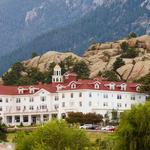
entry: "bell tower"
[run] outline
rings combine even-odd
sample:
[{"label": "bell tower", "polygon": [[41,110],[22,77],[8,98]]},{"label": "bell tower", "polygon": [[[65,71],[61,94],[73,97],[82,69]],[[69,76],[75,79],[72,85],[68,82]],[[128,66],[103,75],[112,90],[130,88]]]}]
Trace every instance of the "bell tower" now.
[{"label": "bell tower", "polygon": [[61,74],[61,67],[57,64],[54,68],[54,70],[52,78],[52,82],[55,83],[63,82],[63,76]]}]

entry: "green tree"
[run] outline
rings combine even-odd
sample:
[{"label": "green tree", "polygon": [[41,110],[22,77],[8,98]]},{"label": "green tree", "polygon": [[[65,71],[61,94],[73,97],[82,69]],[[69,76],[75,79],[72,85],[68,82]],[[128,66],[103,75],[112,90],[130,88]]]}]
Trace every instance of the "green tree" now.
[{"label": "green tree", "polygon": [[33,52],[32,55],[31,59],[32,58],[33,58],[39,55],[35,52]]},{"label": "green tree", "polygon": [[78,60],[74,57],[70,55],[71,56],[66,57],[63,61],[65,69],[68,71],[72,71],[72,69],[74,65],[77,61]]},{"label": "green tree", "polygon": [[126,42],[122,42],[120,46],[122,47],[120,48],[124,51],[122,52],[126,52],[129,48],[129,44]]},{"label": "green tree", "polygon": [[32,85],[34,83],[32,79],[30,77],[26,76],[22,76],[17,82],[17,85]]},{"label": "green tree", "polygon": [[137,34],[133,32],[131,32],[128,36],[129,39],[134,38],[138,37],[137,36]]},{"label": "green tree", "polygon": [[103,76],[106,80],[111,81],[119,81],[119,79],[115,72],[111,70],[112,71],[106,71],[102,73],[102,78]]},{"label": "green tree", "polygon": [[[5,124],[3,124],[0,122],[0,141],[6,141],[7,138],[7,135],[6,135],[6,127]],[[1,118],[0,118],[1,119]],[[1,120],[0,121],[1,121]]]},{"label": "green tree", "polygon": [[125,63],[122,58],[118,57],[117,59],[116,57],[116,61],[113,63],[113,70],[115,71],[119,68],[125,65]]},{"label": "green tree", "polygon": [[5,85],[14,85],[18,83],[16,82],[20,79],[21,75],[21,72],[25,70],[25,69],[22,63],[18,62],[16,63],[12,66],[10,71],[6,72],[2,77],[3,80]]},{"label": "green tree", "polygon": [[45,78],[44,74],[40,71],[39,70],[38,68],[31,68],[27,70],[28,76],[32,82],[32,84],[37,84],[39,82],[44,82]]},{"label": "green tree", "polygon": [[69,114],[68,112],[68,117],[66,119],[67,122],[70,123],[75,123],[86,124],[84,123],[96,124],[102,122],[102,117],[103,119],[102,115],[101,115],[94,113],[90,113],[84,114],[81,112],[70,112]]},{"label": "green tree", "polygon": [[136,106],[131,109],[131,111],[127,111],[123,113],[122,112],[120,124],[118,130],[118,139],[117,150],[138,150],[149,150],[150,148],[150,102],[148,102],[145,104]]},{"label": "green tree", "polygon": [[74,127],[69,128],[65,121],[61,121],[54,120],[46,124],[42,127],[40,127],[36,130],[29,134],[26,134],[22,133],[17,136],[16,142],[16,150],[82,150],[89,145],[89,140],[86,135],[84,131],[76,128]]},{"label": "green tree", "polygon": [[131,48],[130,48],[120,56],[123,58],[134,58],[138,56],[139,55],[139,51],[133,47]]},{"label": "green tree", "polygon": [[90,71],[87,64],[83,61],[78,61],[80,62],[76,62],[73,68],[73,70],[78,76],[78,78],[83,79],[88,79],[90,74]]}]

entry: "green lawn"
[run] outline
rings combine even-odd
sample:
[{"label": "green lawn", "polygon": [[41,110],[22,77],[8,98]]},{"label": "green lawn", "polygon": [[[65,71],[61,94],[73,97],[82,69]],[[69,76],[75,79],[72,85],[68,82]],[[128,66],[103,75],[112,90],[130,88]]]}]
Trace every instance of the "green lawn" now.
[{"label": "green lawn", "polygon": [[91,141],[91,142],[95,142],[97,138],[98,139],[105,140],[106,139],[112,137],[110,136],[114,136],[114,133],[102,132],[96,131],[98,132],[93,132],[87,131],[88,136]]}]

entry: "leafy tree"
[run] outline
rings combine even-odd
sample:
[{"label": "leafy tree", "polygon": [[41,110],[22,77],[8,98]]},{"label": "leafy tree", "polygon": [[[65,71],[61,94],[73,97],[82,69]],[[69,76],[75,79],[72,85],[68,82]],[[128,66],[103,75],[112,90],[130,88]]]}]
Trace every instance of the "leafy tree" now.
[{"label": "leafy tree", "polygon": [[130,48],[120,56],[123,58],[134,58],[138,56],[139,52],[140,51],[136,50],[133,46],[132,48]]},{"label": "leafy tree", "polygon": [[23,76],[17,81],[17,85],[32,85],[33,84],[33,80],[29,77],[27,76]]},{"label": "leafy tree", "polygon": [[27,70],[28,76],[31,80],[33,84],[37,84],[39,82],[44,82],[44,74],[41,72],[40,72],[38,68],[31,68]]},{"label": "leafy tree", "polygon": [[119,81],[119,79],[115,72],[113,71],[105,71],[104,73],[103,71],[102,77],[106,78],[108,81]]},{"label": "leafy tree", "polygon": [[125,63],[122,58],[118,57],[117,59],[116,57],[116,61],[113,63],[113,70],[115,71],[119,68],[125,65]]},{"label": "leafy tree", "polygon": [[1,117],[0,119],[0,141],[6,141],[7,137],[6,132],[6,125],[1,123]]},{"label": "leafy tree", "polygon": [[78,76],[78,78],[83,79],[88,79],[90,74],[90,71],[87,64],[83,61],[78,61],[80,62],[76,62],[73,68],[73,70]]},{"label": "leafy tree", "polygon": [[135,82],[137,82],[142,84],[141,89],[140,88],[141,92],[144,92],[150,94],[150,72],[147,74],[143,77],[142,77]]},{"label": "leafy tree", "polygon": [[78,123],[83,124],[87,123],[94,124],[92,123],[96,124],[102,122],[102,118],[104,118],[102,116],[98,114],[92,113],[83,114],[82,112],[70,112],[69,114],[68,112],[68,117],[66,119],[67,122],[70,123]]},{"label": "leafy tree", "polygon": [[101,77],[102,76],[102,72],[100,70],[97,75],[97,76]]},{"label": "leafy tree", "polygon": [[126,42],[122,42],[120,46],[122,47],[120,48],[124,51],[122,52],[126,52],[129,48],[129,44]]},{"label": "leafy tree", "polygon": [[67,122],[70,123],[79,123],[83,124],[84,122],[84,114],[81,112],[75,112],[77,113],[73,112],[69,112],[71,113],[68,113],[68,117],[66,119]]},{"label": "leafy tree", "polygon": [[89,140],[86,135],[84,131],[76,128],[75,127],[69,128],[65,121],[61,121],[54,120],[48,123],[29,134],[21,133],[17,136],[16,142],[16,150],[68,150],[82,150],[89,145]]},{"label": "leafy tree", "polygon": [[18,78],[19,80],[21,76],[21,72],[25,70],[25,69],[22,63],[18,62],[16,63],[12,66],[11,70],[5,73],[2,77],[3,80],[5,85],[13,85],[17,84]]},{"label": "leafy tree", "polygon": [[37,56],[39,55],[35,52],[32,53],[32,58],[36,57]]},{"label": "leafy tree", "polygon": [[70,55],[70,56],[67,57],[63,60],[64,66],[67,71],[72,70],[72,69],[74,65],[77,61],[78,60],[74,57]]},{"label": "leafy tree", "polygon": [[143,105],[139,105],[132,108],[131,111],[127,111],[121,114],[121,121],[118,130],[118,142],[116,150],[137,150],[149,150],[150,148],[150,102],[147,102],[147,103]]},{"label": "leafy tree", "polygon": [[131,32],[128,36],[129,39],[134,38],[138,37],[137,36],[137,34],[133,32]]}]

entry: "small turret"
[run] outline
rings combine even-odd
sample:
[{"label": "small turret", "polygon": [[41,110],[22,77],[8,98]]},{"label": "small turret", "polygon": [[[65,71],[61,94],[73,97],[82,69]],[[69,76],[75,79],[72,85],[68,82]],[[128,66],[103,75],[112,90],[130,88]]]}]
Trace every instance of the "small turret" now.
[{"label": "small turret", "polygon": [[54,72],[52,78],[52,82],[55,83],[63,82],[63,76],[61,74],[61,67],[57,64],[54,68]]}]

